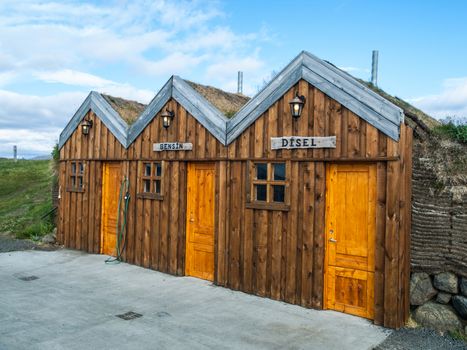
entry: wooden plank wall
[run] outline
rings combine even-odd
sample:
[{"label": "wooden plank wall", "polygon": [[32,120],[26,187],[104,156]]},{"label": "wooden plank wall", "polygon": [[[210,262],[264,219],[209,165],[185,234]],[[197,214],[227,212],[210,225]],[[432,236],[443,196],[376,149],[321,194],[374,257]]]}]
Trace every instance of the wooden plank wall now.
[{"label": "wooden plank wall", "polygon": [[[128,215],[125,261],[175,275],[185,275],[185,222],[187,161],[216,161],[216,182],[215,283],[229,288],[318,309],[323,307],[323,289],[326,162],[370,161],[377,163],[377,186],[375,276],[375,323],[394,328],[402,326],[408,315],[408,296],[411,175],[411,129],[402,125],[400,143],[395,142],[344,107],[304,81],[300,81],[227,147],[221,144],[176,101],[170,99],[167,108],[176,112],[172,127],[163,129],[158,115],[126,151],[94,113],[89,112],[94,124],[88,136],[82,136],[80,129],[76,131],[60,151],[61,158],[60,173],[61,195],[58,237],[67,247],[99,253],[102,168],[102,161],[121,161],[123,172],[129,178],[131,199]],[[286,162],[290,178],[290,207],[289,211],[254,209],[246,207],[248,184],[248,160],[282,160]],[[271,150],[269,137],[293,135],[337,135],[336,149]],[[139,198],[141,165],[146,160],[163,160],[163,200]],[[81,159],[86,162],[85,193],[65,191],[69,161]],[[193,152],[152,152],[152,143],[168,141],[193,142]],[[307,98],[302,115],[297,121],[290,117],[288,101],[292,99],[296,90]]]}]

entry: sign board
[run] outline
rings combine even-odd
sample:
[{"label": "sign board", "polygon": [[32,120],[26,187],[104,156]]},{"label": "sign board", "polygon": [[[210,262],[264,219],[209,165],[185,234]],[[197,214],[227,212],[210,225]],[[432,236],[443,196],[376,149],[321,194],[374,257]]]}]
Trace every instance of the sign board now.
[{"label": "sign board", "polygon": [[309,137],[295,136],[291,136],[289,137],[271,137],[271,149],[293,149],[316,148],[336,148],[336,136],[328,136],[324,137],[316,136]]},{"label": "sign board", "polygon": [[153,151],[181,151],[192,150],[194,144],[190,143],[171,142],[167,142],[165,143],[154,143],[153,146]]}]

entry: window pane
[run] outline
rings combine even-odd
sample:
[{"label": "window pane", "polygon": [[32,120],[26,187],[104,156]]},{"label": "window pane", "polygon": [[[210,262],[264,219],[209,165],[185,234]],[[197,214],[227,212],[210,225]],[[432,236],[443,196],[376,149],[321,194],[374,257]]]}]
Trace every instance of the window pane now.
[{"label": "window pane", "polygon": [[279,181],[285,181],[285,163],[275,163],[273,164],[274,168],[274,180]]},{"label": "window pane", "polygon": [[76,178],[73,176],[69,177],[71,178],[71,187],[76,187]]},{"label": "window pane", "polygon": [[267,186],[265,185],[255,185],[256,200],[259,201],[266,201],[267,199]]},{"label": "window pane", "polygon": [[255,164],[256,170],[256,179],[261,180],[267,180],[267,163],[257,163]]},{"label": "window pane", "polygon": [[147,176],[151,176],[151,164],[149,163],[144,163],[144,175]]},{"label": "window pane", "polygon": [[142,180],[144,181],[143,184],[143,191],[149,193],[150,191],[150,187],[151,181],[149,180]]},{"label": "window pane", "polygon": [[76,174],[76,164],[77,163],[73,162],[71,164],[71,172],[72,174]]},{"label": "window pane", "polygon": [[281,185],[273,185],[273,201],[276,202],[284,202],[285,194],[285,186]]},{"label": "window pane", "polygon": [[79,172],[80,174],[84,174],[84,163],[79,162],[78,165],[79,163]]},{"label": "window pane", "polygon": [[156,172],[156,176],[159,177],[160,177],[162,172],[161,163],[155,163]]},{"label": "window pane", "polygon": [[161,192],[161,181],[159,180],[155,180],[154,183],[155,193],[160,194]]},{"label": "window pane", "polygon": [[80,175],[78,178],[78,186],[79,188],[83,188],[83,179]]}]

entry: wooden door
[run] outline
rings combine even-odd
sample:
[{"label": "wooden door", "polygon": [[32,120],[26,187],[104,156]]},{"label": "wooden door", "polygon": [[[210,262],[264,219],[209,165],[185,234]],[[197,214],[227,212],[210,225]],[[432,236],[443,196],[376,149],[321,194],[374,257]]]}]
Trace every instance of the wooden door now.
[{"label": "wooden door", "polygon": [[326,308],[373,319],[374,315],[374,261],[376,186],[376,166],[372,164],[330,164],[327,169],[326,212],[326,230],[325,289],[324,303]]},{"label": "wooden door", "polygon": [[103,167],[102,196],[101,235],[101,254],[111,255],[116,256],[116,238],[118,210],[118,202],[121,183],[121,167],[120,163],[105,163]]},{"label": "wooden door", "polygon": [[214,276],[214,226],[215,168],[214,164],[208,163],[193,163],[188,165],[187,194],[187,216],[186,259],[186,275],[192,276],[212,281]]}]

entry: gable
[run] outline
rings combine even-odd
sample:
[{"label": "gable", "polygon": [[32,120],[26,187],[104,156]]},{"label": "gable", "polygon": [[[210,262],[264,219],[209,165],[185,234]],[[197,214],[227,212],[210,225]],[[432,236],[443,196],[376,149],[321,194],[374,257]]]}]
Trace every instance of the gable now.
[{"label": "gable", "polygon": [[60,135],[59,142],[59,149],[61,149],[67,140],[71,137],[73,133],[78,127],[89,111],[92,110],[100,119],[103,123],[124,147],[126,146],[127,132],[127,124],[123,121],[119,115],[105,99],[98,93],[92,90],[83,103],[68,123]]},{"label": "gable", "polygon": [[59,146],[60,149],[91,108],[126,149],[131,144],[161,110],[171,97],[179,103],[221,143],[226,146],[233,142],[236,138],[292,87],[302,79],[306,81],[354,113],[371,125],[395,141],[399,141],[400,126],[404,118],[403,110],[396,106],[333,65],[314,56],[307,52],[302,52],[288,65],[264,88],[241,108],[230,120],[186,81],[176,76],[171,77],[133,124],[129,126],[103,97],[96,92],[91,92],[60,135]]}]

